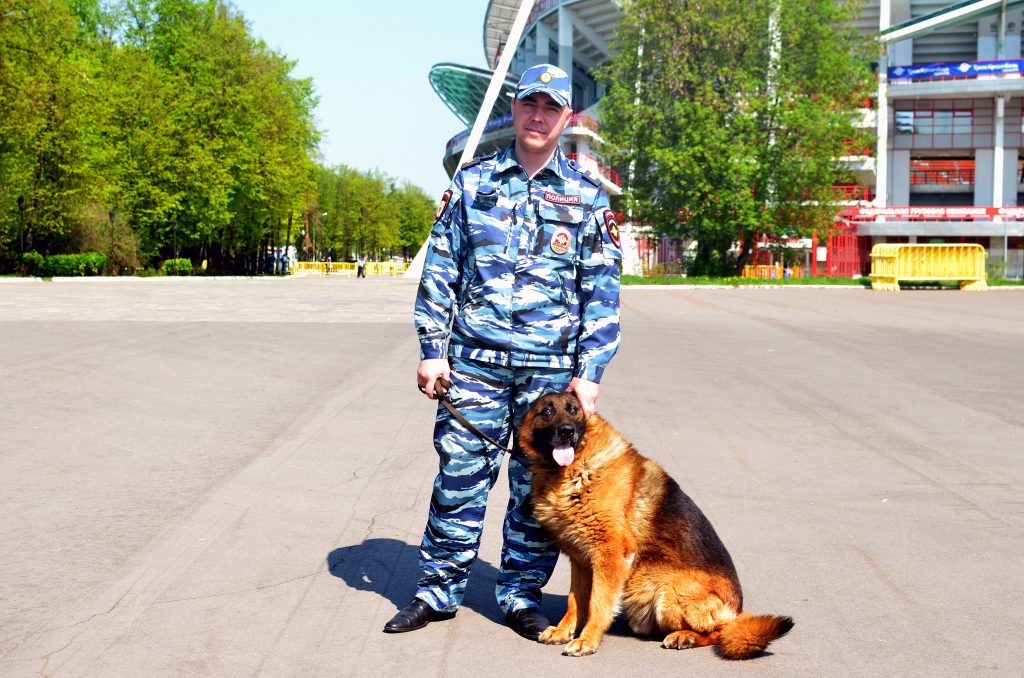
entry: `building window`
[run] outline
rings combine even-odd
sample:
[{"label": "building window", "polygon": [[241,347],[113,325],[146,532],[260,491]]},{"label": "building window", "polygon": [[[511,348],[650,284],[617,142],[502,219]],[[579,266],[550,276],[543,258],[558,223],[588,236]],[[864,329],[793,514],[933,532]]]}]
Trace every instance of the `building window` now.
[{"label": "building window", "polygon": [[895,131],[897,135],[910,135],[914,133],[914,111],[903,111],[897,110],[895,113]]},{"label": "building window", "polygon": [[953,100],[915,100],[895,102],[895,134],[894,147],[898,149],[962,149],[991,148],[993,144],[994,103],[992,99],[957,99]]}]

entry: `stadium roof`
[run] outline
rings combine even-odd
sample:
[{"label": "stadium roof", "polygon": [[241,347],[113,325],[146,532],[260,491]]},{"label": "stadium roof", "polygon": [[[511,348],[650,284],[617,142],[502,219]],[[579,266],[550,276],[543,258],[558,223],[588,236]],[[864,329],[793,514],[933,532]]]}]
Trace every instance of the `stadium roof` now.
[{"label": "stadium roof", "polygon": [[879,40],[883,43],[890,43],[919,37],[944,28],[977,21],[979,17],[1000,12],[1004,6],[1008,10],[1024,5],[1024,0],[966,0],[880,31]]},{"label": "stadium roof", "polygon": [[[429,74],[429,80],[434,90],[450,110],[468,126],[472,126],[483,102],[493,71],[450,63],[441,63],[433,66]],[[489,119],[499,118],[511,114],[511,96],[518,81],[506,78],[498,97],[493,106]]]},{"label": "stadium roof", "polygon": [[485,14],[483,38],[486,63],[493,68],[496,65],[509,34],[520,5],[520,0],[490,0]]}]

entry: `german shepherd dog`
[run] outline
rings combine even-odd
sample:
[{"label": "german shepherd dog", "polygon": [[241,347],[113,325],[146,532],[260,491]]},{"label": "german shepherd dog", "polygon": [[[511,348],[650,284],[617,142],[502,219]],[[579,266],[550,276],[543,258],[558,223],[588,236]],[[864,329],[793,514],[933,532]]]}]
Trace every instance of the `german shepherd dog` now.
[{"label": "german shepherd dog", "polygon": [[619,609],[624,609],[631,630],[640,635],[664,634],[663,648],[678,649],[714,645],[720,657],[745,660],[761,654],[770,642],[784,635],[794,626],[791,617],[754,615],[742,611],[742,592],[732,559],[705,515],[658,463],[639,454],[622,435],[596,413],[586,420],[578,399],[571,393],[544,394],[529,410],[519,429],[519,443],[531,466],[534,514],[571,561],[571,582],[566,614],[557,625],[544,630],[538,641],[548,644],[568,644],[562,654],[581,657],[595,652]]}]

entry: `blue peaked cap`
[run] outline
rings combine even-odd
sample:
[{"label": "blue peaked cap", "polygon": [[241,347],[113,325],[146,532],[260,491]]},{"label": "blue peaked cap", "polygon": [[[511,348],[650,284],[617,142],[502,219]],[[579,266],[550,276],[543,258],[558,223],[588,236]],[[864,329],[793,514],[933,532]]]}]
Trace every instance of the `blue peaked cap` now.
[{"label": "blue peaked cap", "polygon": [[520,100],[534,93],[540,92],[548,95],[563,106],[569,105],[571,100],[570,83],[570,77],[566,72],[556,66],[549,64],[539,64],[528,69],[523,73],[516,88],[515,98]]}]

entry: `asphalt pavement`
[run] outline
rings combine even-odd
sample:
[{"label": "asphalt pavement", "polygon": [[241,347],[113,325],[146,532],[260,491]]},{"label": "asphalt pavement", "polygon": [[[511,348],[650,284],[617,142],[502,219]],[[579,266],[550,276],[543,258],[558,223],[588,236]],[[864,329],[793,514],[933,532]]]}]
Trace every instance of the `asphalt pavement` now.
[{"label": "asphalt pavement", "polygon": [[[1024,662],[1024,403],[1024,290],[874,292],[862,289],[623,289],[623,345],[606,374],[598,409],[645,454],[660,461],[709,516],[736,561],[749,611],[792,615],[797,626],[759,659],[737,663],[719,659],[709,648],[672,652],[617,625],[591,658],[562,658],[559,648],[527,642],[503,625],[493,594],[507,488],[503,475],[492,492],[481,550],[457,618],[409,634],[384,635],[380,628],[414,593],[417,551],[438,461],[430,443],[434,406],[415,390],[416,343],[410,318],[416,285],[408,280],[305,276],[282,279],[92,279],[0,283],[0,676],[463,676],[498,675],[621,676],[1016,676]],[[554,620],[564,611],[570,569],[562,560],[546,590],[543,610]]]}]

